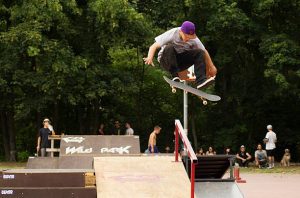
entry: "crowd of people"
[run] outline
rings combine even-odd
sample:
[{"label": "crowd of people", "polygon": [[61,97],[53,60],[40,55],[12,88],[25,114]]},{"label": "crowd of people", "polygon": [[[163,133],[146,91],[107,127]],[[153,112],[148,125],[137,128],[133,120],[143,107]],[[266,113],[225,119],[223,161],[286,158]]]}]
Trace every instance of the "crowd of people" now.
[{"label": "crowd of people", "polygon": [[[254,158],[250,153],[246,151],[246,147],[243,145],[241,145],[237,153],[232,152],[230,147],[225,148],[222,154],[229,155],[236,155],[236,163],[241,167],[248,167],[250,162],[254,162],[257,167],[262,168],[274,168],[274,158],[276,147],[277,138],[272,126],[268,124],[267,128],[268,132],[263,140],[266,149],[264,150],[262,144],[258,144],[254,153]],[[46,149],[48,146],[48,135],[55,135],[55,132],[53,128],[49,119],[45,118],[43,121],[43,127],[39,131],[37,143],[37,152],[41,154],[42,157],[46,156]],[[131,126],[129,122],[125,122],[124,127],[122,127],[119,121],[115,120],[113,125],[110,129],[106,128],[103,123],[100,124],[97,133],[99,135],[125,135],[130,136],[134,135],[134,131]],[[148,153],[159,153],[156,143],[157,135],[161,132],[161,127],[157,125],[153,129],[149,136],[148,146],[145,152]],[[212,156],[217,154],[213,147],[209,146],[206,153],[203,148],[198,149],[197,156]],[[285,152],[282,158],[281,163],[282,166],[289,166],[291,157],[289,149],[285,149]],[[166,154],[170,152],[170,148],[168,145],[165,149]]]},{"label": "crowd of people", "polygon": [[[117,120],[115,120],[114,123],[113,127],[106,127],[105,124],[101,123],[99,126],[97,133],[99,135],[134,135],[134,130],[132,128],[130,123],[128,122],[127,121],[124,125],[124,127],[122,127],[120,122]],[[124,128],[125,126],[125,130]]]},{"label": "crowd of people", "polygon": [[[254,162],[256,167],[263,168],[274,168],[274,157],[276,149],[276,145],[277,139],[276,134],[273,130],[273,129],[272,125],[268,125],[267,128],[268,132],[267,132],[265,137],[263,140],[266,149],[264,151],[262,143],[257,144],[256,150],[254,153],[254,157],[248,152],[246,151],[246,147],[243,145],[241,145],[238,152],[237,153],[233,153],[229,147],[225,148],[224,153],[226,155],[236,155],[236,164],[237,162],[240,167],[248,167],[250,162]],[[282,166],[289,166],[291,157],[289,150],[290,149],[285,149],[285,152],[280,163],[281,163]],[[216,153],[212,147],[211,145],[205,153],[204,148],[200,148],[197,153],[198,156],[211,155],[216,155]]]}]

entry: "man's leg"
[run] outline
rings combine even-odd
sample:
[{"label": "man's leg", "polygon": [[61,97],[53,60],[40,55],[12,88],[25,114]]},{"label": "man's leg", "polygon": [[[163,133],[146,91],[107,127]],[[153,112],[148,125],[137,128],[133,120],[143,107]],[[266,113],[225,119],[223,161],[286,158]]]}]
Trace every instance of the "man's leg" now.
[{"label": "man's leg", "polygon": [[41,157],[46,157],[46,148],[42,148],[40,149],[41,151]]},{"label": "man's leg", "polygon": [[173,77],[177,77],[178,75],[179,70],[178,66],[177,59],[176,55],[177,53],[173,45],[172,44],[168,44],[164,49],[160,62],[161,66],[166,70],[171,73]]},{"label": "man's leg", "polygon": [[206,78],[206,66],[204,56],[204,51],[200,49],[192,49],[179,54],[177,54],[177,58],[178,66],[179,67],[181,71],[186,69],[192,65],[194,65],[194,69],[196,78],[196,82],[197,88],[203,88],[209,85],[213,82],[214,82],[214,77],[209,79]]}]

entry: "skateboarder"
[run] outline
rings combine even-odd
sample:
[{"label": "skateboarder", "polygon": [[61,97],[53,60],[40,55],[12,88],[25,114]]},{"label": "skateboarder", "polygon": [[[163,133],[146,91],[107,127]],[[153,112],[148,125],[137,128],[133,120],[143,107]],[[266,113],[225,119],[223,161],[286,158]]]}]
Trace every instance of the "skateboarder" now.
[{"label": "skateboarder", "polygon": [[194,65],[195,74],[196,78],[196,85],[198,89],[203,88],[209,85],[214,82],[217,70],[212,61],[207,51],[204,46],[195,33],[195,25],[189,21],[185,21],[181,26],[172,29],[160,35],[155,38],[155,42],[149,49],[148,56],[143,59],[146,64],[154,66],[153,62],[153,58],[157,49],[161,48],[158,54],[158,61],[161,65],[161,66],[172,74],[174,80],[179,80],[178,76],[178,72],[183,71]]}]

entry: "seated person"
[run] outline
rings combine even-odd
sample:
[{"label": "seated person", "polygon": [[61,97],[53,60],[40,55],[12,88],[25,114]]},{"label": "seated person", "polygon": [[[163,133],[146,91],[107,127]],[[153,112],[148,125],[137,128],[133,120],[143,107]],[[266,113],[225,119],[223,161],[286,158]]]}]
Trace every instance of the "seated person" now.
[{"label": "seated person", "polygon": [[210,146],[207,152],[206,151],[206,155],[216,155],[216,153],[211,146]]},{"label": "seated person", "polygon": [[202,156],[205,155],[205,154],[202,148],[201,147],[196,155],[198,156]]},{"label": "seated person", "polygon": [[240,148],[240,152],[236,154],[236,159],[240,167],[248,167],[248,165],[250,161],[251,157],[252,158],[250,154],[249,153],[245,151],[245,147],[243,144]]},{"label": "seated person", "polygon": [[232,152],[230,148],[228,147],[226,147],[225,150],[224,154],[227,155],[232,155]]},{"label": "seated person", "polygon": [[266,151],[262,149],[262,145],[260,144],[258,144],[257,149],[255,152],[255,162],[256,166],[260,167],[258,168],[267,167],[267,155]]}]

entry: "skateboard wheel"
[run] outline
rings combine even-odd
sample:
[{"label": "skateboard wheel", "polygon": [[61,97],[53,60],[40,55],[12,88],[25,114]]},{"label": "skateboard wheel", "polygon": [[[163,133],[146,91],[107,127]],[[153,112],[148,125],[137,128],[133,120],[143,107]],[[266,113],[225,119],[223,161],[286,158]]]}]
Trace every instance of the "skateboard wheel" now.
[{"label": "skateboard wheel", "polygon": [[176,89],[174,88],[172,88],[172,93],[176,93]]},{"label": "skateboard wheel", "polygon": [[207,101],[205,100],[203,100],[203,105],[207,105]]}]

